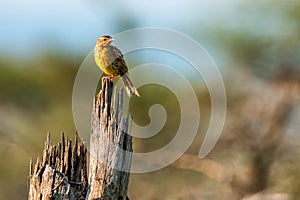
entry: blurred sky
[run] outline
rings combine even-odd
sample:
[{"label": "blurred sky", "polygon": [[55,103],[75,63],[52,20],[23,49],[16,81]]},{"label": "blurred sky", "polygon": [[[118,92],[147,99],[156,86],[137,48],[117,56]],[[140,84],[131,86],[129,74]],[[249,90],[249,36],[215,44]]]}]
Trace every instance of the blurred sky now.
[{"label": "blurred sky", "polygon": [[187,1],[169,0],[160,1],[156,0],[147,1],[135,0],[104,1],[96,0],[87,0],[83,1],[75,0],[53,0],[49,1],[29,0],[13,0],[5,1],[1,0],[0,13],[0,23],[1,27],[0,36],[0,50],[1,54],[9,54],[27,56],[48,48],[59,47],[60,49],[78,53],[88,53],[94,45],[96,38],[103,34],[109,34],[113,35],[128,28],[137,28],[150,26],[171,28],[185,33],[191,36],[190,33],[196,24],[198,29],[202,27],[206,29],[214,19],[220,19],[232,21],[233,11],[239,1],[235,0],[217,1],[207,1],[191,0]]}]

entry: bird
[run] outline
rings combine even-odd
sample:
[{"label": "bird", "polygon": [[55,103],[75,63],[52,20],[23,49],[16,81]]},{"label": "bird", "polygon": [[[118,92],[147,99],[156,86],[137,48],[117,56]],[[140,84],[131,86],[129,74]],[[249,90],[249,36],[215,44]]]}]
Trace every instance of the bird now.
[{"label": "bird", "polygon": [[94,57],[96,65],[106,74],[110,76],[108,77],[112,80],[114,77],[119,75],[121,78],[125,87],[125,90],[130,98],[133,94],[139,97],[140,97],[140,95],[136,88],[134,86],[130,78],[129,79],[128,69],[127,65],[124,59],[122,52],[116,47],[110,44],[115,40],[111,36],[107,35],[102,35],[104,36],[99,37],[94,48]]}]

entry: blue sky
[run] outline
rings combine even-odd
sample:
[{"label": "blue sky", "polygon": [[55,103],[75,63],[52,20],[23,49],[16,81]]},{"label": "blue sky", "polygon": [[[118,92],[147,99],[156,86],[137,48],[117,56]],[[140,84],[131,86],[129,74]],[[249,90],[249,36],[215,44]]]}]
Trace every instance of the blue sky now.
[{"label": "blue sky", "polygon": [[0,23],[2,31],[0,33],[0,52],[7,54],[12,54],[27,55],[57,45],[64,50],[69,50],[75,52],[87,52],[92,48],[97,37],[103,34],[115,34],[119,31],[116,25],[121,25],[124,16],[134,20],[136,24],[130,25],[133,27],[145,27],[150,26],[171,28],[189,34],[193,29],[195,24],[200,27],[204,28],[211,25],[213,21],[218,19],[227,20],[232,20],[237,0],[217,1],[204,1],[192,0],[188,1],[168,0],[161,1],[157,0],[119,0],[110,1],[88,0],[84,1],[74,0],[66,0],[62,1],[58,0],[45,1],[35,0],[16,0],[4,1],[2,0],[0,10]]}]

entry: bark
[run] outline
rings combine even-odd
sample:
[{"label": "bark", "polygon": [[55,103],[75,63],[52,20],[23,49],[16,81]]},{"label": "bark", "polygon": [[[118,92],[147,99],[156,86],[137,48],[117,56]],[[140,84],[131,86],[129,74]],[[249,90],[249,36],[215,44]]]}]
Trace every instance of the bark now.
[{"label": "bark", "polygon": [[[92,127],[90,141],[90,154],[88,155],[85,145],[82,141],[78,141],[78,137],[76,133],[74,146],[69,138],[65,139],[64,134],[62,134],[61,142],[56,145],[50,144],[50,133],[48,136],[42,156],[38,156],[37,160],[34,167],[31,160],[30,167],[28,193],[28,200],[78,200],[83,199],[94,200],[98,199],[109,200],[123,200],[128,199],[127,193],[132,152],[132,137],[128,134],[128,116],[125,120],[122,114],[123,92],[119,93],[118,98],[113,98],[113,84],[109,78],[102,78],[102,90],[95,98],[92,114]],[[89,157],[89,168],[86,164]],[[89,169],[89,177],[87,174],[88,167]]]},{"label": "bark", "polygon": [[92,116],[92,130],[90,140],[90,154],[89,181],[91,188],[88,199],[107,199],[120,200],[126,199],[129,180],[129,174],[131,161],[132,145],[132,137],[126,133],[128,133],[128,119],[124,119],[122,115],[122,100],[123,92],[119,93],[117,100],[113,103],[113,84],[109,79],[105,78],[102,81],[102,90],[96,98],[93,109]]},{"label": "bark", "polygon": [[56,145],[52,145],[50,142],[50,134],[49,132],[43,153],[43,155],[38,157],[35,165],[33,167],[32,161],[30,162],[29,185],[28,200],[35,200],[39,199],[46,200],[54,199],[56,200],[69,199],[67,200],[83,199],[86,195],[88,186],[87,177],[87,152],[83,142],[78,140],[77,133],[75,139],[75,143],[72,147],[72,141],[66,137],[66,140],[63,133],[62,135],[61,142]]}]

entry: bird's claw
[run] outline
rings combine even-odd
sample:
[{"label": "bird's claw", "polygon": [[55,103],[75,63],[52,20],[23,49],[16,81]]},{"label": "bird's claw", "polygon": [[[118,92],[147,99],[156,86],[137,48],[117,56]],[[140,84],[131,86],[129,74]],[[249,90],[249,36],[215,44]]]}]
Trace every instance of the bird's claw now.
[{"label": "bird's claw", "polygon": [[113,80],[115,77],[115,75],[112,75],[108,77],[110,81],[114,81]]}]

